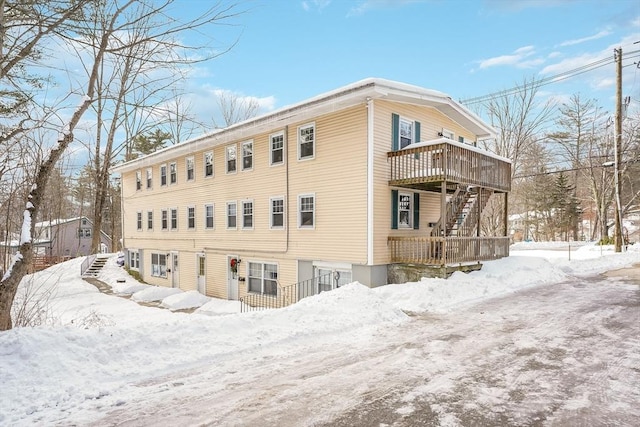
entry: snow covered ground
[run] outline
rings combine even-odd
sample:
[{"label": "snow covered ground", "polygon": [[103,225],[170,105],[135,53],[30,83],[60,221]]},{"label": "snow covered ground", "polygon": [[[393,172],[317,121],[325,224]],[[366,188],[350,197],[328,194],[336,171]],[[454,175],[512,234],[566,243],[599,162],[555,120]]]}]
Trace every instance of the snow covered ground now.
[{"label": "snow covered ground", "polygon": [[[640,245],[630,246],[628,251],[617,255],[610,246],[525,243],[512,246],[510,258],[484,263],[483,270],[469,274],[457,273],[447,280],[432,279],[371,289],[356,283],[309,298],[284,309],[240,314],[240,302],[212,299],[196,293],[139,284],[111,259],[99,277],[123,297],[103,294],[79,277],[81,257],[25,278],[15,304],[27,299],[37,306],[42,326],[17,328],[0,334],[0,425],[157,425],[164,420],[172,425],[270,425],[321,425],[339,419],[364,401],[382,397],[385,383],[409,383],[411,376],[427,376],[424,366],[419,372],[414,349],[430,341],[430,369],[461,370],[466,360],[444,343],[425,332],[425,323],[439,329],[478,330],[478,346],[493,349],[470,357],[502,360],[510,350],[503,341],[510,331],[479,327],[475,307],[492,307],[512,320],[528,306],[520,301],[519,312],[496,304],[512,294],[544,301],[549,284],[578,283],[583,278],[640,263]],[[392,410],[408,418],[423,416],[410,405],[420,389],[418,385],[401,396],[406,405]],[[467,425],[464,421],[432,403],[429,409],[442,425]],[[607,290],[613,296],[626,292],[632,298],[638,298],[638,284],[621,283]],[[640,384],[640,371],[621,379],[617,391],[627,392]],[[513,335],[517,349],[527,352],[538,343],[524,335]],[[498,405],[502,396],[492,396],[488,385],[482,401],[467,401],[467,405]],[[547,304],[566,304],[568,311],[575,291],[565,285],[564,294]],[[353,393],[328,397],[332,382],[340,382]],[[531,334],[543,338],[551,333],[540,312],[540,325]],[[429,393],[450,389],[453,383],[431,381]],[[638,339],[626,341],[640,363]],[[383,340],[387,354],[374,361],[370,359],[381,347]],[[584,296],[584,310],[599,296],[590,294]],[[261,411],[272,416],[273,423],[253,417]],[[301,405],[316,393],[316,408]],[[254,412],[241,416],[239,409],[249,404]],[[571,405],[587,405],[590,401],[572,399]],[[379,364],[374,370],[360,359]],[[614,403],[627,410],[625,399]],[[153,300],[164,308],[146,306]],[[532,384],[521,393],[534,392]],[[510,372],[518,383],[522,376]],[[392,381],[391,371],[401,373]],[[342,367],[339,378],[331,375]],[[625,363],[624,353],[615,357]],[[297,410],[288,413],[288,403]],[[192,313],[177,311],[192,308]],[[407,370],[408,362],[416,371]]]}]

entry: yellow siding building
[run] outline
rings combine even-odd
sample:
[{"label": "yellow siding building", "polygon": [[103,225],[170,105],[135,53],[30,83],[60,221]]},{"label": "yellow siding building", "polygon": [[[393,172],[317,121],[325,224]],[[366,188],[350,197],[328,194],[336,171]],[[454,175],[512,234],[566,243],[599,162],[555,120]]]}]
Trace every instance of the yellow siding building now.
[{"label": "yellow siding building", "polygon": [[[509,161],[476,148],[479,140],[494,137],[494,131],[469,111],[441,92],[381,79],[366,79],[268,114],[248,120],[114,167],[121,176],[123,235],[128,267],[138,271],[147,283],[199,291],[214,298],[239,299],[251,294],[275,295],[286,286],[307,281],[312,293],[357,281],[372,287],[387,284],[390,263],[446,264],[454,260],[449,239],[479,238],[479,226],[474,229],[475,236],[456,235],[441,218],[446,217],[453,201],[465,190],[473,200],[474,187],[505,195],[508,190],[504,174],[508,173]],[[394,252],[399,240],[404,245],[439,245],[428,258],[402,260],[405,249]],[[486,161],[506,170],[496,178],[476,175]],[[438,176],[424,172],[439,161]],[[494,250],[486,259],[506,256]]]}]

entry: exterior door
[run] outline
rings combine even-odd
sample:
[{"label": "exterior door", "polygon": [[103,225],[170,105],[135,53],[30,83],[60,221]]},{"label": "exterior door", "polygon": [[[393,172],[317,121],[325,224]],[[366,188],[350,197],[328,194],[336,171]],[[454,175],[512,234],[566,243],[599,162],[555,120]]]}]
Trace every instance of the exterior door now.
[{"label": "exterior door", "polygon": [[172,287],[175,288],[179,288],[179,266],[178,253],[176,252],[172,252],[171,255],[171,261],[172,283]]},{"label": "exterior door", "polygon": [[328,268],[315,267],[315,275],[318,279],[318,287],[317,292],[329,291],[352,282],[351,277],[351,272],[350,270],[326,267]]},{"label": "exterior door", "polygon": [[197,289],[200,294],[206,295],[206,258],[204,254],[197,254]]},{"label": "exterior door", "polygon": [[239,258],[238,256],[227,256],[227,267],[228,285],[227,294],[229,300],[239,300],[238,283]]}]

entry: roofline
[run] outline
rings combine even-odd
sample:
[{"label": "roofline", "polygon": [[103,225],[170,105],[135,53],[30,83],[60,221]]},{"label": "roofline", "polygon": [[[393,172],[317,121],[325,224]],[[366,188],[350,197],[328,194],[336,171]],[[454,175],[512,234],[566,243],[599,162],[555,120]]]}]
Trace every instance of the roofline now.
[{"label": "roofline", "polygon": [[310,115],[319,110],[336,111],[365,102],[369,99],[387,99],[436,106],[449,107],[459,119],[467,120],[471,126],[475,126],[479,132],[474,132],[482,139],[487,139],[495,136],[496,131],[485,123],[473,113],[447,95],[441,92],[399,82],[377,78],[367,78],[274,111],[196,137],[179,144],[170,146],[136,159],[112,167],[112,172],[121,173],[140,168],[154,165],[160,162],[229,142],[245,137],[250,138],[262,127],[275,128],[276,123],[283,122],[283,127],[290,122],[302,120],[305,115]]}]

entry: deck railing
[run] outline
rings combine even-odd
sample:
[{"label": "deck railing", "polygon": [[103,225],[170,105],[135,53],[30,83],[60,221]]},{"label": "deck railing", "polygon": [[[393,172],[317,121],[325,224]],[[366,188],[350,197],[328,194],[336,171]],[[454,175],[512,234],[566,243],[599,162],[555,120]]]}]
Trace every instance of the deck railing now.
[{"label": "deck railing", "polygon": [[390,248],[392,263],[401,263],[435,265],[443,265],[469,262],[493,260],[509,256],[509,247],[510,241],[509,237],[434,237],[430,236],[412,237],[401,237],[389,236],[388,241]]},{"label": "deck railing", "polygon": [[502,192],[510,191],[511,185],[511,164],[507,161],[494,156],[489,153],[472,146],[465,147],[464,144],[451,141],[420,146],[387,153],[390,164],[390,184],[398,186],[412,186],[445,181],[483,187]]},{"label": "deck railing", "polygon": [[316,277],[291,285],[282,287],[278,284],[276,288],[276,295],[252,293],[249,293],[240,299],[241,305],[241,312],[245,312],[265,309],[282,308],[297,302],[306,297],[317,294],[323,291],[330,290],[332,287],[327,288],[325,284],[334,279],[333,275],[329,272],[328,274]]}]

